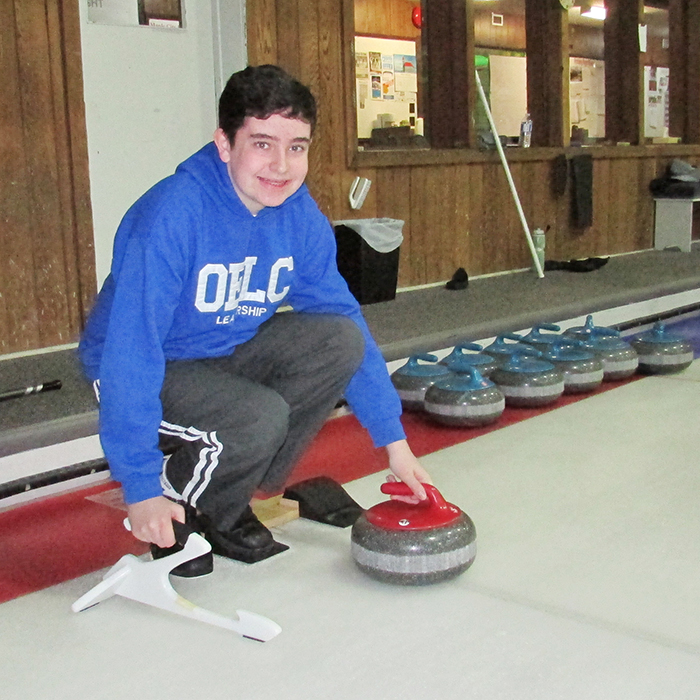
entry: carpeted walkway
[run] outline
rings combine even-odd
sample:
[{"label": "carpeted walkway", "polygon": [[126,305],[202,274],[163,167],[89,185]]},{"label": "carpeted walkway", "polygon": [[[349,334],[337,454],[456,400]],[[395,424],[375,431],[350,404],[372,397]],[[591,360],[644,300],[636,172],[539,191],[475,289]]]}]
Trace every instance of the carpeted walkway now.
[{"label": "carpeted walkway", "polygon": [[[553,322],[600,310],[688,290],[700,288],[700,247],[696,246],[690,254],[673,250],[649,251],[610,258],[605,266],[590,273],[548,272],[541,280],[530,270],[472,280],[466,290],[450,291],[441,286],[398,293],[395,300],[363,306],[365,317],[387,361],[406,357],[412,353],[438,350],[469,340],[489,337],[547,321]],[[0,360],[0,391],[33,385],[54,379],[63,381],[62,390],[4,402],[0,406],[0,457],[62,441],[95,434],[97,427],[97,406],[91,387],[81,374],[73,349]]]}]

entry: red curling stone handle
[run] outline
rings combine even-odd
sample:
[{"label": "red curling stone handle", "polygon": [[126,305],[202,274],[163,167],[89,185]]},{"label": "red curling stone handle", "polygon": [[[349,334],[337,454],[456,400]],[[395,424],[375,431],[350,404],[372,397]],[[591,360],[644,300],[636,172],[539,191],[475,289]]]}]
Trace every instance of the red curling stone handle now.
[{"label": "red curling stone handle", "polygon": [[[440,509],[448,508],[449,504],[445,500],[437,488],[431,484],[423,483],[427,497],[427,506]],[[396,495],[409,496],[414,495],[409,486],[403,482],[398,481],[396,482],[384,482],[379,490],[388,495]],[[426,507],[426,501],[422,501],[415,505]]]},{"label": "red curling stone handle", "polygon": [[[453,522],[460,517],[461,511],[453,505],[446,502],[438,490],[430,484],[424,484],[427,495],[427,499],[414,504],[396,500],[385,501],[374,506],[365,513],[367,520],[372,524],[383,529],[394,530],[426,530],[444,526]],[[401,482],[387,482],[381,485],[381,491],[386,494],[408,496],[412,495],[411,489],[405,484]]]}]

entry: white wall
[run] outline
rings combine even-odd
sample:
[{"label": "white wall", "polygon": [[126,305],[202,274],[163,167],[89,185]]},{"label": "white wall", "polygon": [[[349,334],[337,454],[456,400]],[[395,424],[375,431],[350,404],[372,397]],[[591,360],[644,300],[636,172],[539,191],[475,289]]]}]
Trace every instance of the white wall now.
[{"label": "white wall", "polygon": [[123,214],[136,199],[155,183],[172,172],[179,163],[210,140],[216,125],[216,105],[219,93],[229,74],[246,66],[244,0],[183,0],[185,16],[184,29],[172,29],[94,24],[87,21],[87,0],[81,0],[81,28],[83,72],[98,287],[109,272],[114,234]]}]

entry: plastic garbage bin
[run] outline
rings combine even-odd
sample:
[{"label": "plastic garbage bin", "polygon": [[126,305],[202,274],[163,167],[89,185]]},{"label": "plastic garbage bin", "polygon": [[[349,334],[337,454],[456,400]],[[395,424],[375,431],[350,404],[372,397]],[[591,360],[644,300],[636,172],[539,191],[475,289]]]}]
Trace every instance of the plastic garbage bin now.
[{"label": "plastic garbage bin", "polygon": [[400,246],[403,240],[402,232],[404,221],[386,218],[335,221],[334,225],[337,247],[337,259],[338,269],[347,282],[351,292],[361,305],[393,300],[395,298],[397,284]]}]

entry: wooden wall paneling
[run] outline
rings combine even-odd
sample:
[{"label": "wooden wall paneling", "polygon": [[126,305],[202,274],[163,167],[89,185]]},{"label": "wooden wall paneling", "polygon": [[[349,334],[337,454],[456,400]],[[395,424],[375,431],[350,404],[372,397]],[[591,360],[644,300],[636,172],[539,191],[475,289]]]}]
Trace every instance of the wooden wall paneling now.
[{"label": "wooden wall paneling", "polygon": [[560,146],[568,144],[569,121],[568,92],[569,71],[568,44],[568,15],[557,2],[544,3],[539,0],[526,0],[527,50],[527,77],[528,107],[533,121],[532,146]]},{"label": "wooden wall paneling", "polygon": [[669,132],[671,136],[685,137],[686,125],[687,104],[684,98],[687,93],[688,47],[687,31],[686,27],[687,15],[686,11],[687,5],[686,0],[669,0],[669,65],[670,69],[669,82]]},{"label": "wooden wall paneling", "polygon": [[604,60],[604,39],[602,27],[601,28],[569,24],[569,56],[587,58],[595,60]]},{"label": "wooden wall paneling", "polygon": [[654,206],[653,199],[649,190],[649,183],[655,178],[660,176],[665,168],[665,164],[662,168],[658,159],[652,156],[652,157],[638,159],[637,199],[635,204],[636,216],[635,236],[630,242],[633,249],[638,250],[653,248],[654,244],[653,238],[654,220]]},{"label": "wooden wall paneling", "polygon": [[338,10],[337,0],[319,0],[318,19],[318,90],[317,97],[319,101],[325,137],[320,171],[324,187],[328,192],[327,206],[331,216],[342,216],[348,206],[349,186],[345,186],[344,165],[346,146],[346,120],[348,116],[343,91],[338,89],[338,85],[344,85],[343,29],[342,17]]},{"label": "wooden wall paneling", "polygon": [[373,215],[365,211],[364,206],[361,215],[365,217],[390,218],[404,221],[402,232],[404,237],[399,254],[398,287],[413,286],[411,266],[412,250],[411,203],[411,183],[410,170],[406,168],[384,168],[376,171],[371,192],[374,190],[374,211]]},{"label": "wooden wall paneling", "polygon": [[474,40],[477,47],[516,51],[526,51],[526,38],[525,19],[524,15],[512,14],[504,14],[503,26],[492,25],[492,9],[481,9],[475,6],[474,13]]},{"label": "wooden wall paneling", "polygon": [[[531,233],[537,228],[544,230],[550,227],[547,239],[548,255],[554,245],[554,236],[557,229],[556,212],[556,203],[550,192],[549,161],[535,161],[527,163],[518,173],[519,178],[515,183],[527,223]],[[528,264],[531,264],[531,257],[524,232],[520,224],[521,237],[525,247],[525,254],[528,260]]]},{"label": "wooden wall paneling", "polygon": [[278,41],[277,34],[277,21],[276,0],[246,0],[246,25],[248,52],[248,61],[250,65],[278,64],[277,48]]},{"label": "wooden wall paneling", "polygon": [[[510,189],[507,185],[502,192],[504,203],[508,202],[509,217],[508,222],[508,238],[509,258],[512,270],[531,266],[531,257],[522,223],[520,218],[515,200]],[[529,228],[534,229],[531,225],[532,219],[530,200],[531,194],[531,183],[533,163],[518,162],[510,165],[512,176],[514,180],[520,203]]]},{"label": "wooden wall paneling", "polygon": [[[300,45],[301,38],[300,9],[299,0],[276,0],[277,45],[276,50],[278,64],[294,76],[300,79],[303,74],[303,67],[301,63],[302,53]],[[311,4],[311,13],[315,14],[316,2]],[[305,21],[315,21],[315,19],[305,17]]]},{"label": "wooden wall paneling", "polygon": [[426,272],[428,280],[442,281],[450,278],[454,270],[450,262],[453,256],[453,242],[455,234],[456,186],[454,174],[454,166],[437,166],[426,169],[426,173],[429,177],[428,184],[428,195],[429,227],[427,231],[426,260]]},{"label": "wooden wall paneling", "polygon": [[0,308],[3,313],[0,323],[0,347],[4,353],[14,351],[24,342],[29,347],[38,345],[38,326],[35,313],[36,301],[33,279],[24,272],[33,266],[32,250],[28,244],[32,234],[29,219],[28,195],[29,191],[30,169],[25,157],[21,102],[19,98],[21,81],[17,56],[15,7],[13,2],[2,2],[0,6],[0,33],[3,48],[0,52],[0,68],[3,78],[3,89],[0,93],[0,208],[3,224],[0,228],[0,242],[3,248],[0,260]]},{"label": "wooden wall paneling", "polygon": [[[587,257],[603,255],[607,255],[612,252],[608,245],[609,228],[615,224],[614,219],[611,215],[611,206],[617,206],[616,195],[608,186],[611,162],[609,159],[593,159],[593,207],[592,226],[586,229],[581,229],[570,223],[571,237],[575,244],[573,257]],[[572,191],[568,201],[571,202]]]},{"label": "wooden wall paneling", "polygon": [[643,58],[640,57],[638,28],[641,10],[641,0],[607,0],[607,17],[604,24],[606,113],[605,118],[607,138],[615,142],[642,143],[644,126],[643,111]]},{"label": "wooden wall paneling", "polygon": [[[426,57],[428,81],[426,99],[422,102],[426,117],[425,127],[429,142],[435,148],[451,148],[469,146],[471,135],[471,122],[469,110],[471,89],[470,84],[474,82],[473,74],[474,58],[471,37],[471,24],[468,29],[465,4],[459,0],[446,0],[445,2],[425,3],[422,42]],[[466,83],[468,90],[461,89]]]},{"label": "wooden wall paneling", "polygon": [[511,210],[515,211],[515,206],[511,199],[505,199],[508,195],[507,181],[500,162],[483,164],[483,185],[481,207],[483,246],[483,273],[496,272],[503,269],[514,269],[510,266],[509,223],[512,215]]},{"label": "wooden wall paneling", "polygon": [[412,22],[412,11],[414,6],[420,6],[420,0],[413,2],[406,0],[354,0],[355,33],[396,38],[417,39],[420,35],[420,30],[415,27]]},{"label": "wooden wall paneling", "polygon": [[441,262],[443,253],[442,242],[443,233],[449,225],[451,203],[450,183],[445,181],[444,177],[445,169],[441,166],[431,166],[423,169],[425,191],[422,195],[424,203],[425,215],[423,222],[423,248],[425,275],[425,282],[432,281],[439,281],[444,279]]},{"label": "wooden wall paneling", "polygon": [[686,107],[685,126],[683,137],[684,143],[700,144],[700,9],[700,0],[686,0],[686,9],[687,13],[685,25],[687,32],[685,44],[687,58],[686,60],[685,93],[677,98],[677,101],[685,102]]},{"label": "wooden wall paneling", "polygon": [[700,31],[700,0],[669,0],[669,53],[670,75],[669,79],[670,119],[670,135],[682,137],[684,143],[700,143]]},{"label": "wooden wall paneling", "polygon": [[73,214],[75,235],[73,240],[77,264],[76,292],[80,306],[80,327],[84,324],[96,293],[96,278],[89,167],[82,72],[82,65],[79,10],[77,3],[72,0],[63,0],[60,4],[60,26],[63,51],[64,86],[68,117],[69,168],[71,187],[71,202]]},{"label": "wooden wall paneling", "polygon": [[55,171],[57,194],[57,210],[55,214],[62,220],[58,234],[65,232],[59,241],[62,245],[62,256],[52,263],[59,269],[62,265],[63,276],[57,283],[57,290],[63,287],[67,314],[64,320],[68,322],[68,335],[62,328],[57,335],[61,343],[77,339],[78,331],[81,327],[81,314],[82,310],[76,241],[72,233],[76,227],[72,193],[74,186],[70,174],[72,170],[69,114],[63,97],[66,93],[64,66],[61,55],[61,48],[63,41],[59,6],[51,3],[47,7],[48,58],[50,69],[50,84],[55,98],[53,102],[53,126],[56,134],[55,143]]},{"label": "wooden wall paneling", "polygon": [[637,190],[636,164],[635,160],[611,159],[609,163],[609,178],[606,189],[608,196],[608,225],[606,234],[608,255],[627,251],[626,242],[633,236],[632,231],[636,222],[636,214],[633,204]]},{"label": "wooden wall paneling", "polygon": [[[62,158],[57,159],[59,139],[55,129],[66,125],[62,117],[58,125],[54,121],[57,116],[63,117],[55,101],[61,100],[60,85],[52,84],[52,66],[46,15],[40,15],[28,3],[16,3],[16,12],[19,53],[25,58],[20,64],[20,96],[22,107],[26,149],[30,170],[29,193],[32,209],[32,246],[34,250],[34,283],[36,291],[38,333],[42,343],[48,345],[68,342],[63,330],[70,326],[65,292],[67,283],[62,233],[65,225],[59,188],[58,164]],[[29,269],[24,274],[32,274]]]},{"label": "wooden wall paneling", "polygon": [[483,274],[485,270],[485,265],[483,217],[481,215],[481,204],[483,197],[483,165],[479,163],[465,166],[465,179],[464,190],[467,197],[464,204],[467,209],[467,222],[468,230],[466,255],[463,265],[469,275]]},{"label": "wooden wall paneling", "polygon": [[447,258],[447,267],[445,279],[450,279],[458,267],[463,267],[469,272],[471,256],[472,235],[470,211],[472,204],[472,194],[470,188],[470,166],[466,165],[452,167],[452,177],[455,189],[454,198],[454,222],[451,230],[447,231],[448,236],[445,241],[446,250],[443,252],[452,254]]},{"label": "wooden wall paneling", "polygon": [[434,228],[431,208],[435,193],[430,191],[431,179],[429,173],[431,167],[412,167],[410,173],[410,259],[409,263],[410,275],[410,285],[419,285],[438,280],[428,278],[428,259],[430,248],[430,233]]}]

